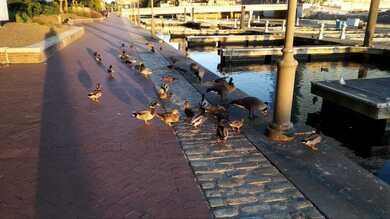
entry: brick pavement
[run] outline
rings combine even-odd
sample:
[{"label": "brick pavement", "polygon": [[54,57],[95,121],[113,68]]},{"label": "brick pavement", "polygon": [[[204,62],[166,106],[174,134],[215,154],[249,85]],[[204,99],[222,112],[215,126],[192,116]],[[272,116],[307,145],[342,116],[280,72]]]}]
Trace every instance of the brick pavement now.
[{"label": "brick pavement", "polygon": [[[130,118],[130,112],[142,109],[155,97],[153,85],[119,62],[117,50],[121,41],[128,41],[128,29],[115,20],[109,20],[102,23],[87,24],[85,36],[53,56],[46,63],[33,65],[27,64],[0,68],[0,218],[209,218],[209,210],[179,145],[173,130],[155,119],[150,127],[145,127],[141,121]],[[95,63],[92,57],[93,50],[99,50],[103,56],[103,62],[114,65],[116,80],[108,81],[105,69]],[[88,91],[92,90],[97,82],[102,83],[104,93],[99,104],[93,104],[86,97]]]},{"label": "brick pavement", "polygon": [[[204,195],[208,201],[213,213],[216,218],[298,218],[302,216],[309,218],[325,218],[310,201],[306,199],[300,191],[269,162],[243,134],[237,134],[230,130],[231,136],[225,145],[217,144],[215,121],[210,117],[202,128],[194,129],[183,119],[174,127],[184,152],[191,165],[198,182],[201,186]],[[169,63],[161,53],[149,53],[145,48],[139,48],[138,53],[148,67],[152,68],[154,73],[151,78],[157,90],[161,84],[160,77],[168,73],[175,76],[178,80],[171,87],[174,96],[170,102],[164,102],[168,109],[178,108],[182,109],[183,102],[187,98],[195,107],[202,97],[195,88],[178,72],[170,70],[166,67]],[[130,36],[143,45],[150,34],[145,31],[130,27],[137,34]]]}]

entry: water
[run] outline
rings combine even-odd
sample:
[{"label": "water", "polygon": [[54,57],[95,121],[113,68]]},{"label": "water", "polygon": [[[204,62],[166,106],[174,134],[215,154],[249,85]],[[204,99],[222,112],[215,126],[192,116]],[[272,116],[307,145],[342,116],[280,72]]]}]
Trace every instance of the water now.
[{"label": "water", "polygon": [[[390,71],[382,70],[373,65],[363,65],[358,63],[346,62],[314,62],[312,63],[300,63],[297,69],[295,83],[295,88],[292,117],[293,123],[306,123],[308,114],[319,112],[322,104],[321,98],[313,101],[314,95],[310,93],[311,86],[311,82],[327,80],[339,80],[341,76],[346,80],[359,78],[359,73],[363,69],[367,70],[366,74],[360,76],[364,78],[373,78],[390,77]],[[188,50],[188,56],[210,71],[220,76],[224,76],[228,75],[232,77],[235,84],[239,89],[251,96],[254,96],[269,103],[272,109],[273,105],[276,81],[276,73],[277,69],[275,64],[270,65],[260,64],[254,64],[243,66],[227,66],[222,72],[217,68],[220,62],[220,58],[216,51],[202,51]],[[385,158],[381,158],[379,163],[375,157],[375,167],[368,168],[372,171],[380,178],[390,184],[390,155]],[[177,50],[180,46],[179,43],[174,42],[170,42]],[[169,42],[169,36],[164,35],[160,37]],[[365,161],[372,164],[372,157],[368,157]]]}]

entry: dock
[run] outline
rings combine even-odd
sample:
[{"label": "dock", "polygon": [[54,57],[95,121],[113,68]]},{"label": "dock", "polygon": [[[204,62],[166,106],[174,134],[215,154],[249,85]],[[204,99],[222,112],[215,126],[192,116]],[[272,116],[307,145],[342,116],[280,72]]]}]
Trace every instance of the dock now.
[{"label": "dock", "polygon": [[[220,50],[221,63],[227,63],[231,62],[248,60],[249,61],[264,57],[281,56],[282,54],[282,47],[267,47],[263,48],[225,48]],[[368,52],[369,48],[365,47],[355,46],[338,46],[310,46],[294,47],[294,55],[323,55],[346,54],[362,54]]]},{"label": "dock", "polygon": [[327,81],[313,82],[312,85],[311,92],[319,96],[328,101],[364,115],[375,120],[387,120],[388,125],[387,127],[390,131],[390,78],[376,78],[374,79],[367,79],[363,80],[359,79],[347,80],[345,85],[340,84],[339,81]]},{"label": "dock", "polygon": [[[241,12],[241,5],[217,5],[197,6],[193,6],[187,5],[189,6],[167,7],[154,7],[153,11],[155,15],[165,15],[180,14],[185,13],[183,12],[190,13],[193,9],[194,13],[224,13],[237,12]],[[250,4],[245,6],[246,11],[287,11],[287,4]],[[138,10],[132,10],[132,8],[122,8],[121,11],[121,16],[126,17],[133,15],[138,15]],[[151,16],[151,8],[139,8],[139,14],[142,16]]]},{"label": "dock", "polygon": [[266,34],[268,35],[236,35],[214,36],[190,36],[186,37],[187,43],[188,43],[188,47],[196,46],[209,45],[214,45],[219,44],[216,46],[225,44],[244,43],[249,44],[258,43],[266,41],[280,41],[284,39],[284,35],[270,35]]}]

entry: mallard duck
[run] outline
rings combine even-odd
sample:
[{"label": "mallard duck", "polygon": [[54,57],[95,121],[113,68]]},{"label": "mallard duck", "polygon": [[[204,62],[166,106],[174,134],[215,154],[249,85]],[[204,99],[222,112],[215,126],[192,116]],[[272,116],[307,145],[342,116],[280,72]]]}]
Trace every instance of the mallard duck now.
[{"label": "mallard duck", "polygon": [[107,70],[108,75],[109,73],[109,78],[112,79],[114,79],[113,73],[114,73],[113,67],[111,64]]},{"label": "mallard duck", "polygon": [[98,84],[97,82],[96,87],[93,91],[88,94],[88,98],[94,102],[99,102],[99,98],[102,96],[103,92],[101,88],[101,86],[99,82]]},{"label": "mallard duck", "polygon": [[229,136],[228,128],[226,128],[224,124],[222,119],[219,119],[217,123],[216,134],[216,135],[218,138],[218,142],[223,143],[225,143]]},{"label": "mallard duck", "polygon": [[152,44],[148,42],[145,44],[149,49],[150,51],[154,53],[155,51],[153,44]]},{"label": "mallard duck", "polygon": [[235,131],[239,133],[241,128],[242,127],[244,123],[244,119],[240,119],[242,120],[233,120],[228,122],[230,123],[228,123],[231,128]]},{"label": "mallard duck", "polygon": [[126,62],[127,58],[128,60],[128,55],[127,55],[125,50],[123,50],[121,54],[120,53],[119,58],[123,61],[121,62]]},{"label": "mallard duck", "polygon": [[226,111],[226,108],[220,105],[213,105],[209,104],[204,108],[206,108],[206,112],[211,114],[215,114],[222,113]]},{"label": "mallard duck", "polygon": [[121,43],[121,49],[125,49],[126,46],[125,43]]},{"label": "mallard duck", "polygon": [[187,100],[185,100],[184,103],[184,112],[186,116],[186,117],[191,118],[194,116],[194,113],[191,107],[191,103]]},{"label": "mallard duck", "polygon": [[145,66],[143,63],[141,63],[139,69],[139,73],[141,74],[146,78],[147,78],[153,73],[151,69],[146,67]]},{"label": "mallard duck", "polygon": [[102,61],[101,55],[96,51],[95,50],[94,55],[96,62],[100,64]]},{"label": "mallard duck", "polygon": [[174,123],[179,122],[180,116],[179,110],[175,109],[170,112],[163,113],[161,114],[157,113],[157,116],[165,123],[169,126],[171,126],[173,122]]},{"label": "mallard duck", "polygon": [[156,107],[160,106],[160,105],[157,101],[153,101],[149,106],[149,109],[141,111],[135,112],[132,113],[132,117],[136,118],[140,120],[143,120],[145,124],[149,124],[149,121],[153,119],[155,117],[156,113]]},{"label": "mallard duck", "polygon": [[242,98],[231,101],[229,105],[234,105],[239,107],[244,108],[249,111],[249,118],[253,119],[255,117],[254,112],[255,114],[255,110],[258,110],[265,115],[268,111],[268,103],[266,102],[262,102],[262,101],[255,97],[246,97]]},{"label": "mallard duck", "polygon": [[191,121],[191,125],[196,128],[197,128],[203,124],[207,119],[207,117],[205,115],[205,109],[202,107],[200,107],[198,114],[193,117]]},{"label": "mallard duck", "polygon": [[169,92],[169,86],[167,84],[163,83],[164,84],[161,84],[160,88],[158,93],[159,93],[160,100],[161,99],[169,99],[172,95],[173,94]]},{"label": "mallard duck", "polygon": [[172,83],[176,81],[176,78],[174,76],[170,75],[163,75],[161,78],[161,80],[167,83]]},{"label": "mallard duck", "polygon": [[318,130],[316,130],[315,133],[313,133],[307,136],[302,140],[301,139],[301,143],[305,144],[308,147],[312,150],[316,151],[317,149],[318,151],[317,145],[321,142],[322,136],[321,138],[320,131]]},{"label": "mallard duck", "polygon": [[228,83],[224,82],[220,82],[215,84],[207,89],[206,92],[214,92],[218,94],[220,96],[221,100],[225,100],[226,96],[230,93],[234,91],[236,88],[233,82],[233,78],[230,78],[229,82]]}]

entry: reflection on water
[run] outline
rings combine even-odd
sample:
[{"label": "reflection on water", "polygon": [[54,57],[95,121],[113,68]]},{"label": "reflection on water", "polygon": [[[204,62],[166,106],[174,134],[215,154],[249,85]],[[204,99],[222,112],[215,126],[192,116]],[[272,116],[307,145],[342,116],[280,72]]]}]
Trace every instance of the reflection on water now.
[{"label": "reflection on water", "polygon": [[[321,110],[322,101],[321,98],[316,98],[311,92],[311,82],[327,80],[338,80],[341,76],[345,79],[370,78],[390,77],[390,72],[385,70],[378,69],[376,66],[349,62],[316,62],[312,63],[300,63],[297,69],[296,75],[292,119],[294,123],[305,123],[309,114],[317,113]],[[232,76],[237,87],[249,95],[257,97],[262,100],[270,103],[271,107],[273,106],[274,95],[276,82],[276,73],[277,69],[275,64],[270,65],[260,64],[254,64],[242,66],[226,66],[222,69],[218,69],[220,58],[216,51],[200,51],[188,50],[189,57],[199,63],[210,71],[220,76],[224,76],[228,75]],[[388,156],[381,164],[382,169],[374,168],[370,168],[382,179],[390,183],[390,160]],[[180,47],[178,42],[170,42],[177,50]],[[169,43],[169,37],[169,36],[160,36]]]}]

